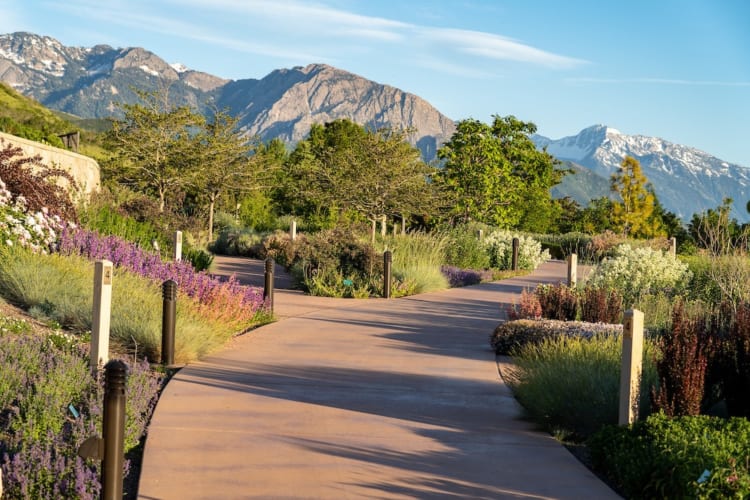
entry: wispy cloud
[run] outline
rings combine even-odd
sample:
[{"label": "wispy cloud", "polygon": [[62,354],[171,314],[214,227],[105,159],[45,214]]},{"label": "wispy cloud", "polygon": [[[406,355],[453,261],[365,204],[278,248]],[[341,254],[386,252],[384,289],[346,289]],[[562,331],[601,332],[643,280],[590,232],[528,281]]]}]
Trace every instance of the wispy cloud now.
[{"label": "wispy cloud", "polygon": [[[121,1],[69,0],[65,2],[48,2],[49,6],[100,21],[185,39],[195,40],[246,53],[297,61],[322,62],[344,59],[347,54],[360,54],[377,51],[391,54],[394,60],[403,60],[407,57],[421,66],[429,65],[436,70],[453,73],[462,65],[473,66],[466,59],[482,60],[495,74],[498,61],[508,61],[555,69],[565,69],[584,65],[586,61],[546,51],[523,42],[492,33],[417,25],[383,17],[362,15],[321,3],[269,0],[139,0]],[[223,19],[223,25],[211,24],[208,19]],[[189,19],[207,19],[202,24]],[[462,71],[464,77],[477,73]],[[248,34],[239,36],[238,30]]]},{"label": "wispy cloud", "polygon": [[559,55],[536,48],[513,39],[490,33],[466,30],[431,28],[419,28],[417,31],[426,37],[439,43],[448,45],[456,51],[496,60],[504,60],[529,63],[554,68],[570,68],[579,66],[588,63],[583,60]]},{"label": "wispy cloud", "polygon": [[658,85],[700,86],[731,87],[750,87],[750,82],[736,81],[698,80],[655,78],[625,78],[621,79],[613,78],[595,78],[581,77],[579,78],[566,78],[565,82],[572,84],[635,84]]}]

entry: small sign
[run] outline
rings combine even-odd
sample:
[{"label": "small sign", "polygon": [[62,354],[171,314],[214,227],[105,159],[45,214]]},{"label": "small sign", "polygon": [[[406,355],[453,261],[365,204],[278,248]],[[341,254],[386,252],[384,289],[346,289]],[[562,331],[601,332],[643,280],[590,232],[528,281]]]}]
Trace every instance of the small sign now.
[{"label": "small sign", "polygon": [[112,285],[112,281],[113,271],[112,267],[106,265],[103,269],[103,284],[106,285]]}]

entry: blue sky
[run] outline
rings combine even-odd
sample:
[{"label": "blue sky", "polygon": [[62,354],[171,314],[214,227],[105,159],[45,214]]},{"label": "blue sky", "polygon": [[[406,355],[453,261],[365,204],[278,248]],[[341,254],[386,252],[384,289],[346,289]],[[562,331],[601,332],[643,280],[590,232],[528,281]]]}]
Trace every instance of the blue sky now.
[{"label": "blue sky", "polygon": [[90,46],[103,43],[116,47],[144,46],[171,63],[180,62],[193,69],[232,79],[261,78],[275,69],[323,62],[421,96],[452,119],[474,118],[489,122],[493,114],[516,116],[536,124],[540,133],[554,139],[575,134],[589,125],[605,124],[628,134],[651,135],[702,149],[725,160],[750,167],[750,2],[743,0],[630,0],[626,2],[599,0],[442,0],[315,0],[1,0],[0,5],[0,33],[28,31],[53,37],[67,45]]}]

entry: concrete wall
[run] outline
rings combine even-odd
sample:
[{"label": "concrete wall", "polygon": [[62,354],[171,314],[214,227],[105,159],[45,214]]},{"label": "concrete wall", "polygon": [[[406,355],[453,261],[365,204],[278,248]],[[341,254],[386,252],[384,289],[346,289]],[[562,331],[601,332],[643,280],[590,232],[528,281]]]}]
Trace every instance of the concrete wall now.
[{"label": "concrete wall", "polygon": [[0,132],[0,147],[4,147],[6,143],[21,148],[26,156],[32,157],[37,155],[41,157],[41,162],[49,167],[58,167],[69,172],[77,183],[81,193],[88,195],[99,190],[100,186],[100,169],[98,163],[91,158],[69,151],[14,136]]}]

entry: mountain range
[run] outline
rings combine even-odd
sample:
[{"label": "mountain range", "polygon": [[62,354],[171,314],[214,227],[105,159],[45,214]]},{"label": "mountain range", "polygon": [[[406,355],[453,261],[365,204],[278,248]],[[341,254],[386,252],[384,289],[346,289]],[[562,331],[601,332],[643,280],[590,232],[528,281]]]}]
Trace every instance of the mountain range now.
[{"label": "mountain range", "polygon": [[[0,36],[0,79],[48,107],[84,118],[105,118],[120,113],[117,102],[133,103],[138,101],[134,88],[150,91],[168,89],[170,99],[177,104],[186,104],[206,113],[212,105],[227,110],[238,118],[243,131],[264,139],[279,137],[290,145],[306,137],[312,124],[345,118],[376,128],[382,126],[413,129],[412,142],[420,148],[426,161],[434,159],[438,147],[451,137],[456,124],[420,97],[324,64],[277,70],[260,79],[229,80],[167,62],[144,48],[113,48],[105,44],[87,48],[65,46],[52,37],[20,32]],[[688,221],[694,213],[719,206],[727,196],[734,200],[732,215],[742,221],[750,220],[745,205],[750,197],[750,170],[731,164],[691,147],[674,144],[658,138],[623,134],[610,127],[598,125],[583,130],[577,135],[554,140],[538,135],[532,137],[535,143],[566,163],[574,172],[552,191],[555,196],[570,196],[583,205],[593,198],[609,195],[609,178],[627,154],[638,159],[663,206]]]}]

